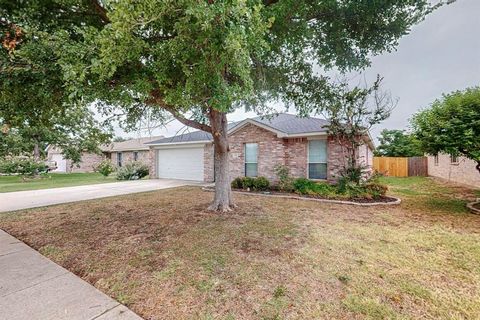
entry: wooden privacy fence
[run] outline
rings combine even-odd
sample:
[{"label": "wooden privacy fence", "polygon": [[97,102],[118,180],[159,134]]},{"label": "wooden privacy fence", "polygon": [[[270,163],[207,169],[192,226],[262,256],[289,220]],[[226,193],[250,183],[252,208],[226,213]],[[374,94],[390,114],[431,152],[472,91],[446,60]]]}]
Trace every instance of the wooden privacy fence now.
[{"label": "wooden privacy fence", "polygon": [[373,157],[373,165],[375,170],[387,176],[401,177],[416,176],[426,176],[428,172],[428,166],[427,157]]}]

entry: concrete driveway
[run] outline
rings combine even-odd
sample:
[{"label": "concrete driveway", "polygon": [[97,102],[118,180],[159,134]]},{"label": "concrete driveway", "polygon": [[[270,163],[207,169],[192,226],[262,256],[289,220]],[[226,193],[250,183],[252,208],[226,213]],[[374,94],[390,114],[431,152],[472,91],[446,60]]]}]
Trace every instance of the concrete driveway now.
[{"label": "concrete driveway", "polygon": [[69,187],[47,189],[0,193],[0,212],[4,212],[45,206],[64,203],[115,196],[170,188],[189,185],[201,185],[204,183],[192,181],[165,179],[149,179],[151,180],[129,181],[100,184]]}]

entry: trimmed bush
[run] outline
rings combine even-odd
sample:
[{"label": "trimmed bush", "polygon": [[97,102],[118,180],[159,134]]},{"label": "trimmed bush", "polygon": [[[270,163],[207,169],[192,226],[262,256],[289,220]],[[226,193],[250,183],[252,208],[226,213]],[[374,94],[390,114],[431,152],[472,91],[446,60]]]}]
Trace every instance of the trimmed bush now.
[{"label": "trimmed bush", "polygon": [[234,179],[231,183],[231,187],[234,189],[242,189],[243,187],[243,179],[242,177],[238,177]]},{"label": "trimmed bush", "polygon": [[264,177],[256,177],[258,178],[250,177],[237,177],[232,181],[231,186],[232,188],[237,189],[242,189],[246,190],[248,189],[261,191],[268,190],[270,186],[270,183],[268,179]]},{"label": "trimmed bush", "polygon": [[103,176],[106,177],[108,176],[115,171],[115,167],[114,166],[110,160],[103,160],[95,169],[95,171],[99,173]]},{"label": "trimmed bush", "polygon": [[270,188],[270,183],[268,179],[264,177],[257,177],[259,178],[255,178],[253,182],[253,189],[255,190],[264,191]]},{"label": "trimmed bush", "polygon": [[124,166],[118,169],[117,174],[117,180],[138,180],[148,175],[149,174],[149,170],[148,166],[142,163],[138,162],[130,162],[132,163],[128,163]]}]

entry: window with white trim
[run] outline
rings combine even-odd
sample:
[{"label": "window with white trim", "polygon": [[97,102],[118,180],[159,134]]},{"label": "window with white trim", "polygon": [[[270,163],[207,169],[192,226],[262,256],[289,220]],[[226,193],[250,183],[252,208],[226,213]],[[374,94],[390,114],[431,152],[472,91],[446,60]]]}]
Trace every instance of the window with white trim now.
[{"label": "window with white trim", "polygon": [[327,179],[327,140],[310,140],[308,143],[308,179]]},{"label": "window with white trim", "polygon": [[258,174],[258,144],[256,143],[247,143],[244,145],[245,165],[245,176],[250,177],[256,177]]},{"label": "window with white trim", "polygon": [[134,161],[138,161],[138,151],[134,151],[133,154]]},{"label": "window with white trim", "polygon": [[435,155],[434,156],[434,165],[437,166],[439,165],[439,155],[437,154]]}]

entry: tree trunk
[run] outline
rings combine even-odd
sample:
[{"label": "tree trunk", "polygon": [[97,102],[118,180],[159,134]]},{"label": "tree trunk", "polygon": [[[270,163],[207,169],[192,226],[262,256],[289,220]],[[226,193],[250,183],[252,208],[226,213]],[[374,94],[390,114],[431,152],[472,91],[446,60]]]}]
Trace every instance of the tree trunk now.
[{"label": "tree trunk", "polygon": [[215,194],[213,203],[209,207],[208,209],[214,211],[227,212],[232,210],[235,206],[232,197],[229,172],[229,159],[228,130],[226,113],[216,111],[212,109],[209,115],[214,145],[215,184]]},{"label": "tree trunk", "polygon": [[[35,162],[41,161],[40,160],[40,150],[39,143],[37,139],[35,139],[34,146],[33,154]],[[39,172],[38,169],[35,169],[34,174],[33,172],[34,177],[38,177],[39,176]]]},{"label": "tree trunk", "polygon": [[40,149],[38,141],[35,141],[34,146],[33,154],[34,158],[35,161],[39,161],[40,159]]}]

